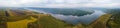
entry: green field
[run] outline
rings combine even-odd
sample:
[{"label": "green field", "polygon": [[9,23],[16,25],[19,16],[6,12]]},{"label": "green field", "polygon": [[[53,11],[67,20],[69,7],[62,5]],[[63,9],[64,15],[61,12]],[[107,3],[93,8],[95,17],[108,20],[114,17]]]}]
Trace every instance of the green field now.
[{"label": "green field", "polygon": [[45,14],[39,13],[33,11],[25,10],[15,10],[7,9],[9,10],[5,9],[0,9],[0,28],[120,28],[120,14],[119,16],[120,13],[116,12],[117,13],[113,14],[108,13],[110,14],[105,14],[99,17],[98,19],[91,23],[87,25],[80,23],[76,25],[73,25],[69,23],[67,23],[64,21],[58,19],[54,17],[49,14]]},{"label": "green field", "polygon": [[0,9],[0,28],[6,28],[6,24],[7,20],[5,13],[5,10],[4,9]]},{"label": "green field", "polygon": [[117,14],[113,14],[111,18],[108,22],[108,26],[111,28],[120,28],[120,14],[119,16],[120,13],[115,13]]},{"label": "green field", "polygon": [[[39,14],[38,21],[37,21],[30,25],[33,25],[38,24],[34,27],[37,28],[39,27],[40,28],[62,28],[69,27],[68,24],[62,21],[55,18],[50,15],[46,14]],[[29,27],[33,27],[31,26],[29,25]]]},{"label": "green field", "polygon": [[[21,14],[18,14],[19,12],[21,13],[20,11],[22,11],[22,10],[20,10],[18,11],[18,10],[14,12],[14,11],[12,11],[11,9],[8,9],[8,10],[7,9],[5,10],[2,9],[0,11],[1,18],[4,18],[0,20],[1,22],[0,24],[2,24],[2,25],[0,25],[0,28],[72,28],[73,26],[70,24],[65,23],[64,21],[59,20],[53,17],[51,15],[48,14],[40,14],[32,11],[28,11],[28,10],[27,11],[23,11],[24,13],[22,13],[27,15],[21,15]],[[30,20],[34,20],[29,17],[32,17],[37,20],[35,21],[30,22]],[[18,13],[15,13],[15,12],[18,12]],[[4,24],[4,25],[3,25]]]}]

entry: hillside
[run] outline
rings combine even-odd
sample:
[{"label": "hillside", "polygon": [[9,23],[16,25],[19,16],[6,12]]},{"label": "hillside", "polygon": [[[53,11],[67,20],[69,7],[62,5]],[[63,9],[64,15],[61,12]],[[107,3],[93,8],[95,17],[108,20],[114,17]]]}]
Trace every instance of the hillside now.
[{"label": "hillside", "polygon": [[103,15],[100,17],[95,21],[88,25],[81,24],[81,23],[75,26],[75,28],[107,28],[107,21],[110,19],[111,15],[112,14],[107,14]]},{"label": "hillside", "polygon": [[[0,22],[0,28],[120,28],[119,25],[120,27],[120,17],[119,19],[120,15],[119,16],[120,12],[118,10],[120,9],[113,10],[109,10],[112,11],[99,17],[98,19],[91,23],[87,25],[80,23],[76,25],[73,25],[69,23],[67,23],[64,21],[58,19],[49,14],[47,14],[35,12],[31,10],[18,10],[14,9],[16,10],[12,9],[0,9],[0,19],[1,17]],[[69,9],[61,10],[62,9],[56,10],[58,9],[48,10],[50,9],[46,10],[42,9],[42,10],[50,12],[54,14],[59,14],[68,15],[72,15],[76,16],[78,13],[78,16],[81,16],[79,14],[84,12],[83,10],[71,10],[73,9],[67,10]],[[89,11],[84,11],[86,12],[84,14],[88,13],[87,14],[89,13],[90,15]],[[58,11],[59,12],[54,12],[54,11]],[[71,14],[74,13],[76,14]]]},{"label": "hillside", "polygon": [[64,22],[59,20],[58,20],[50,15],[46,14],[39,14],[38,21],[35,22],[31,24],[30,22],[29,27],[29,28],[33,27],[31,28],[39,28],[37,27],[42,28],[61,28],[70,27],[66,25],[69,25]]},{"label": "hillside", "polygon": [[[1,23],[0,28],[64,28],[66,27],[69,28],[67,27],[71,28],[73,26],[70,24],[68,24],[63,21],[57,19],[48,14],[42,14],[35,12],[27,10],[18,10],[10,9],[2,10],[1,8],[0,13],[1,17],[0,18],[2,18],[0,21],[0,25]],[[34,20],[36,21],[33,21]]]},{"label": "hillside", "polygon": [[120,28],[120,14],[119,16],[120,13],[115,13],[117,14],[113,14],[111,18],[108,22],[108,27],[111,28]]},{"label": "hillside", "polygon": [[7,28],[7,23],[6,25],[7,20],[6,16],[5,11],[4,9],[0,9],[0,28]]}]

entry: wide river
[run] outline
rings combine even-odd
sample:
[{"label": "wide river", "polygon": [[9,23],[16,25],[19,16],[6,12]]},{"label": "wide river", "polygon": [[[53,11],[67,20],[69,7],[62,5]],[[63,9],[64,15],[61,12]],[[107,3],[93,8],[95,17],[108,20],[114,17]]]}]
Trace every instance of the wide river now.
[{"label": "wide river", "polygon": [[105,13],[99,10],[94,10],[94,13],[85,15],[83,16],[77,16],[67,15],[55,14],[49,13],[36,9],[28,9],[31,10],[38,12],[47,14],[51,14],[52,16],[56,18],[64,21],[68,23],[76,25],[76,24],[80,23],[87,24],[85,25],[89,24],[97,19],[102,15],[105,14]]}]

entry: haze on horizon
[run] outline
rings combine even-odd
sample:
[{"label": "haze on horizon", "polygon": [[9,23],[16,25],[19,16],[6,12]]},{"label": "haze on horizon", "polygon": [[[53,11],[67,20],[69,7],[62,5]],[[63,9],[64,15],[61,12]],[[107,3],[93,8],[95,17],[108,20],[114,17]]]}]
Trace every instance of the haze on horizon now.
[{"label": "haze on horizon", "polygon": [[55,8],[70,8],[83,7],[111,7],[109,8],[119,7],[120,5],[120,1],[119,3],[120,0],[0,0],[0,7],[42,7]]}]

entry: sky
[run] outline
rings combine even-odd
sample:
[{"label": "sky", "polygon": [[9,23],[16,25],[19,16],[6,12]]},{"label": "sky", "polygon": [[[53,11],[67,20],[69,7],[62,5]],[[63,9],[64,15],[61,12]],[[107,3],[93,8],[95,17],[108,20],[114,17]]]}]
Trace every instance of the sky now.
[{"label": "sky", "polygon": [[0,0],[0,7],[42,7],[55,8],[70,8],[83,7],[110,7],[114,8],[115,7],[119,7],[120,5],[120,1],[119,3],[120,0]]}]

